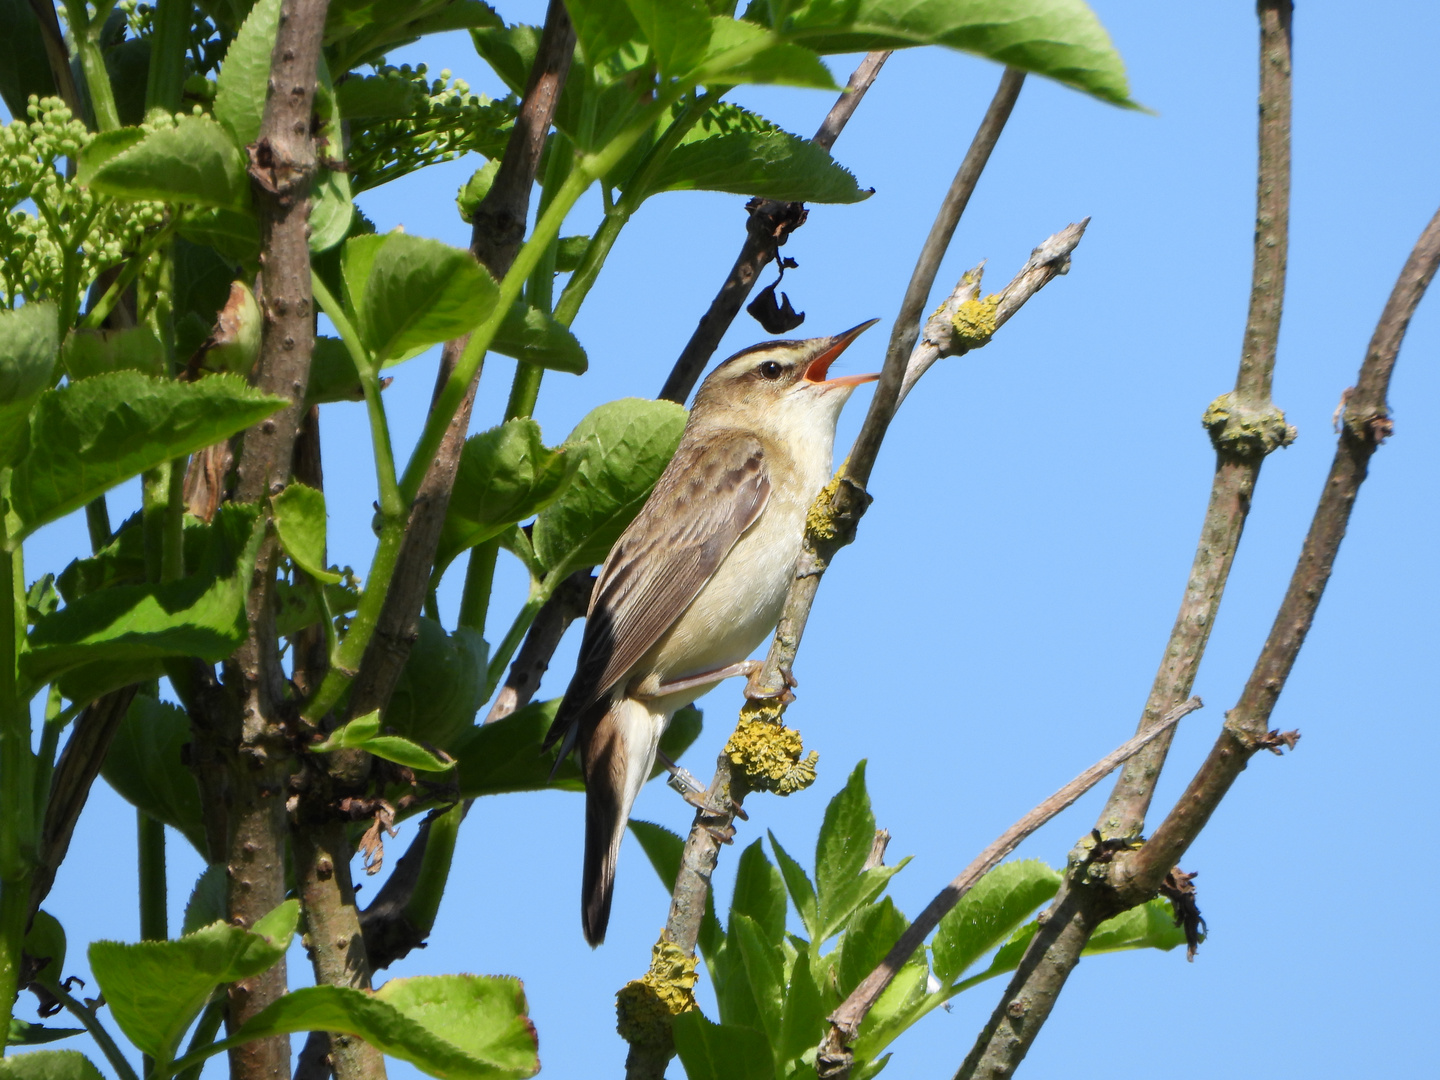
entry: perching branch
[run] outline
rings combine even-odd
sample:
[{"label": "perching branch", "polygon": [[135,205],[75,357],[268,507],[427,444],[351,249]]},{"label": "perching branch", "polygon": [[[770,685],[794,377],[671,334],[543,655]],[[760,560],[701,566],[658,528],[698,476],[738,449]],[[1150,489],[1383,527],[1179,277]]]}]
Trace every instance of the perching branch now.
[{"label": "perching branch", "polygon": [[1073,803],[1162,732],[1171,730],[1183,716],[1203,707],[1199,698],[1192,698],[1171,711],[1162,721],[1132,738],[1039,804],[997,838],[933,899],[908,928],[881,962],[828,1018],[830,1027],[817,1055],[817,1072],[828,1080],[844,1080],[849,1074],[853,1059],[849,1048],[870,1010],[900,970],[944,917],[971,889],[985,875],[1033,833]]},{"label": "perching branch", "polygon": [[[804,204],[754,198],[747,204],[746,240],[730,272],[675,363],[658,398],[683,404],[745,301],[764,267],[771,261],[792,232],[805,222]],[[867,53],[819,128],[813,140],[829,151],[890,55],[889,50]]]},{"label": "perching branch", "polygon": [[[252,190],[260,227],[264,326],[255,385],[290,399],[289,406],[245,432],[241,445],[235,497],[242,502],[262,502],[281,491],[288,480],[314,343],[314,315],[308,242],[311,183],[318,163],[311,121],[328,0],[285,0],[272,53],[269,86],[259,136],[248,149]],[[247,927],[285,900],[286,787],[289,757],[284,675],[279,662],[274,593],[278,546],[272,534],[262,546],[246,604],[248,638],[226,665],[226,683],[243,703],[227,858],[227,916],[232,923]],[[238,1080],[286,1080],[290,1074],[290,1039],[281,1035],[230,1050],[231,1074]],[[287,976],[283,959],[268,971],[230,986],[227,1022],[232,1032],[286,992]]]},{"label": "perching branch", "polygon": [[[872,406],[847,463],[817,499],[776,633],[756,685],[777,695],[759,709],[747,704],[746,712],[765,710],[765,718],[777,721],[783,712],[784,674],[793,663],[821,577],[834,553],[854,539],[854,528],[870,499],[863,488],[895,408],[904,373],[920,333],[920,317],[941,260],[967,201],[1012,108],[1025,76],[1008,68],[926,240],[895,324],[876,398],[887,393],[889,400]],[[729,828],[745,792],[743,777],[735,774],[729,754],[722,752],[705,798],[710,808],[731,808],[725,813],[700,812],[688,835],[663,938],[693,955],[720,843],[715,834]]]}]

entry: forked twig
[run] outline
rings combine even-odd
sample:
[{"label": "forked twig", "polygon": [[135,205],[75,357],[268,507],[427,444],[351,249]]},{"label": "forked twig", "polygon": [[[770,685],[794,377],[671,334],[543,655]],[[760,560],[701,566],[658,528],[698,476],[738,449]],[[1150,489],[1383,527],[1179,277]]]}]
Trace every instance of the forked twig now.
[{"label": "forked twig", "polygon": [[1169,712],[1159,723],[1138,734],[1075,778],[1018,820],[983,851],[927,905],[886,956],[828,1018],[830,1027],[817,1055],[817,1071],[828,1080],[842,1080],[849,1075],[852,1060],[849,1048],[866,1016],[899,971],[944,917],[984,876],[1034,832],[1081,797],[1107,775],[1159,735],[1171,729],[1184,716],[1202,707],[1199,697],[1193,697]]}]

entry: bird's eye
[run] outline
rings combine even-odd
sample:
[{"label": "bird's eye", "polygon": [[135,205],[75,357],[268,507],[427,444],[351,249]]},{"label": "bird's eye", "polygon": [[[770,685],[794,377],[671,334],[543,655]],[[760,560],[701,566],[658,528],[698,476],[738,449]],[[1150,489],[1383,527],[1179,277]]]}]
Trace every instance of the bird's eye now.
[{"label": "bird's eye", "polygon": [[757,369],[760,375],[767,380],[774,380],[779,378],[783,372],[783,366],[778,362],[771,359],[760,364]]}]

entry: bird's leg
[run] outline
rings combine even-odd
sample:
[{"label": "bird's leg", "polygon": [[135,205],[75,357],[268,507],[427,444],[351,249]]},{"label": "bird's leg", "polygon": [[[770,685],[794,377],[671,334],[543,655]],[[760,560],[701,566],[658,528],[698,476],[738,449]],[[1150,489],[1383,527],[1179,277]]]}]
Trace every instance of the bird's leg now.
[{"label": "bird's leg", "polygon": [[758,665],[750,674],[744,692],[746,699],[752,701],[767,701],[778,698],[781,704],[789,704],[795,700],[795,695],[790,691],[799,685],[788,664],[778,669],[783,682],[783,689],[771,690],[759,685],[758,681],[764,665]]},{"label": "bird's leg", "polygon": [[[719,809],[708,803],[704,798],[706,787],[692,773],[675,763],[662,752],[657,749],[657,757],[670,774],[667,784],[704,815],[722,818],[734,815],[748,821],[748,816],[741,805],[732,799],[728,810]],[[730,842],[712,831],[712,835],[724,842]]]},{"label": "bird's leg", "polygon": [[732,676],[743,675],[753,678],[762,666],[759,661],[746,660],[709,671],[689,676],[670,682],[659,683],[654,688],[644,687],[646,691],[642,699],[655,698],[711,684]]}]

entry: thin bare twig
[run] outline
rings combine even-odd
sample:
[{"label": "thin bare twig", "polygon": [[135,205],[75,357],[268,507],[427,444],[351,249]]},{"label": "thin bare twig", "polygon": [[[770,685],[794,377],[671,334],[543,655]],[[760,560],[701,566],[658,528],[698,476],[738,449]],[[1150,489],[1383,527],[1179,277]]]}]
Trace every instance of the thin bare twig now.
[{"label": "thin bare twig", "polygon": [[[1098,922],[1151,897],[1255,751],[1293,743],[1295,736],[1267,735],[1263,729],[1318,604],[1370,453],[1388,430],[1383,393],[1404,329],[1440,257],[1440,218],[1438,214],[1410,257],[1378,327],[1360,377],[1371,389],[1343,437],[1299,566],[1247,690],[1265,699],[1241,698],[1249,707],[1232,711],[1211,754],[1165,822],[1139,851],[1116,858],[1106,880],[1091,888],[1069,877],[957,1078],[1011,1076],[1046,1018]],[[1252,299],[1236,392],[1217,401],[1206,417],[1220,457],[1209,512],[1184,602],[1142,720],[1142,729],[1175,688],[1192,686],[1264,454],[1294,436],[1269,400],[1284,283],[1289,151],[1290,3],[1278,0],[1261,4],[1261,103],[1258,203]],[[1127,766],[1100,821],[1100,830],[1110,835],[1139,835],[1168,739]]]},{"label": "thin bare twig", "polygon": [[1225,725],[1205,763],[1146,845],[1120,862],[1111,875],[1112,884],[1124,893],[1154,887],[1185,852],[1250,757],[1261,749],[1279,750],[1281,744],[1293,744],[1294,738],[1267,731],[1270,718],[1306,637],[1331,574],[1360,487],[1366,478],[1369,460],[1393,428],[1386,398],[1393,367],[1411,318],[1440,264],[1440,211],[1436,212],[1408,257],[1370,341],[1355,387],[1347,391],[1336,453],[1297,564],[1271,630],[1236,706],[1227,715]]},{"label": "thin bare twig", "polygon": [[595,578],[588,567],[572,573],[540,609],[485,720],[487,724],[508,716],[529,703],[538,688],[556,648],[571,624],[586,615]]},{"label": "thin bare twig", "polygon": [[852,1060],[849,1046],[872,1007],[899,971],[943,918],[984,876],[1034,832],[1073,803],[1162,732],[1170,730],[1184,716],[1202,707],[1201,699],[1193,697],[1168,713],[1160,723],[1138,734],[1072,780],[1017,821],[983,851],[929,903],[879,964],[828,1018],[830,1027],[817,1055],[817,1072],[828,1080],[842,1080],[849,1076]]},{"label": "thin bare twig", "polygon": [[[765,266],[777,256],[778,248],[786,243],[790,234],[804,223],[806,214],[803,204],[756,198],[747,203],[746,239],[731,270],[676,361],[658,397],[683,405],[741,308]],[[849,80],[846,87],[818,129],[814,141],[829,151],[890,55],[889,51],[868,52]]]}]

